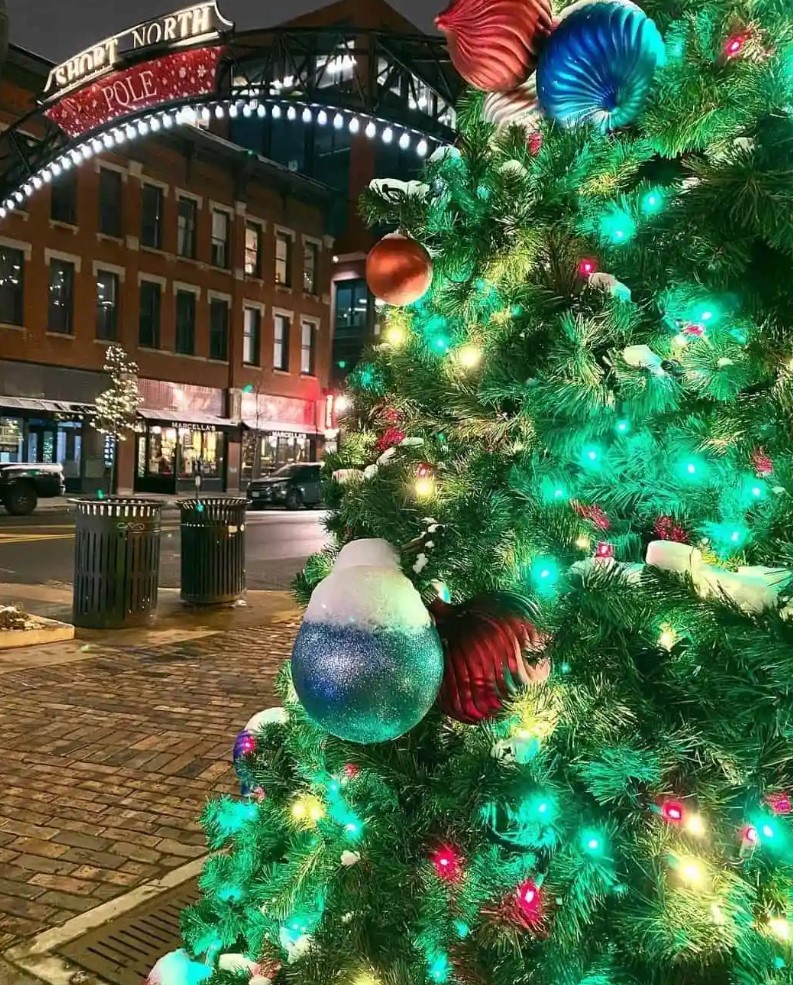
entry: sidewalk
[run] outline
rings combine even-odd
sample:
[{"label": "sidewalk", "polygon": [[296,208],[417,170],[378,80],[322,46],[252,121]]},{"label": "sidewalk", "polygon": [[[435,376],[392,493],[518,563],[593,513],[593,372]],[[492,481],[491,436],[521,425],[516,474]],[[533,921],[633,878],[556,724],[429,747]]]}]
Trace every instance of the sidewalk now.
[{"label": "sidewalk", "polygon": [[[234,737],[252,714],[274,703],[273,681],[283,661],[288,659],[299,613],[286,592],[251,592],[246,607],[199,614],[180,606],[175,591],[161,595],[162,617],[153,629],[81,634],[74,642],[0,653],[0,953],[22,940],[162,877],[205,853],[204,840],[196,819],[208,795],[238,791],[230,756]],[[32,611],[56,616],[68,601],[44,586],[14,586],[14,592]]]}]

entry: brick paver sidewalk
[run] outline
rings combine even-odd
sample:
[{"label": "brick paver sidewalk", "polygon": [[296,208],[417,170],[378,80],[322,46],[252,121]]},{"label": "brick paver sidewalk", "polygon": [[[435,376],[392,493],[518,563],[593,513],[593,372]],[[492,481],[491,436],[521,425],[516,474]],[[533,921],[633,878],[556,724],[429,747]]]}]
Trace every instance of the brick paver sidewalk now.
[{"label": "brick paver sidewalk", "polygon": [[0,675],[0,949],[43,929],[52,927],[206,852],[196,819],[209,793],[238,791],[229,757],[235,735],[253,713],[273,704],[273,680],[281,664],[289,656],[295,626],[280,624],[227,632],[196,641],[144,649],[97,648],[78,662]]}]

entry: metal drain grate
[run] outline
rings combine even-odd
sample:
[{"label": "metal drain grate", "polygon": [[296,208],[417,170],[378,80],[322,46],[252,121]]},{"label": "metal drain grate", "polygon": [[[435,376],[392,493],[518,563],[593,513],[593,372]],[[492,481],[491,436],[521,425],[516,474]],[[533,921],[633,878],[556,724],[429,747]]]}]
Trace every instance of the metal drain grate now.
[{"label": "metal drain grate", "polygon": [[199,895],[197,880],[192,880],[166,892],[84,936],[62,946],[59,951],[63,957],[105,980],[110,985],[138,985],[145,980],[154,964],[162,955],[180,946],[180,920],[182,909],[196,901]]}]

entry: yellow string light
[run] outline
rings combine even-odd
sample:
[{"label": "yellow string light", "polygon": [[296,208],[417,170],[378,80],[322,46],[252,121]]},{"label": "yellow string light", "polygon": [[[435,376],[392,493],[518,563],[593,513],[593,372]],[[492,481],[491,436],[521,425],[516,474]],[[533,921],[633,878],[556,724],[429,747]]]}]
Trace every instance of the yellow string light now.
[{"label": "yellow string light", "polygon": [[424,499],[432,497],[435,493],[435,481],[433,476],[421,476],[416,479],[414,486],[415,494],[417,498]]},{"label": "yellow string light", "polygon": [[704,836],[706,832],[706,826],[704,821],[700,815],[692,814],[685,819],[685,829],[692,835],[698,837]]},{"label": "yellow string light", "polygon": [[581,550],[588,550],[592,547],[592,542],[591,537],[585,535],[580,535],[575,541],[575,546]]},{"label": "yellow string light", "polygon": [[461,367],[465,369],[473,369],[480,364],[483,356],[482,349],[476,345],[472,343],[462,346],[457,353],[457,359]]},{"label": "yellow string light", "polygon": [[674,628],[667,624],[664,624],[661,628],[660,634],[658,638],[658,643],[660,647],[667,650],[671,650],[677,642],[679,638],[677,633]]},{"label": "yellow string light", "polygon": [[385,335],[385,339],[392,347],[397,348],[401,347],[405,342],[407,338],[407,333],[404,327],[397,322],[388,326]]},{"label": "yellow string light", "polygon": [[783,942],[789,942],[793,936],[793,931],[790,923],[787,919],[780,917],[771,917],[767,922],[767,926],[770,932],[779,940]]},{"label": "yellow string light", "polygon": [[313,795],[304,795],[297,798],[292,804],[291,813],[293,819],[299,826],[309,828],[314,827],[325,816],[325,809],[321,800],[317,797]]},{"label": "yellow string light", "polygon": [[707,870],[701,861],[692,856],[686,856],[678,859],[678,863],[677,870],[680,877],[683,881],[693,888],[702,887],[707,879]]}]

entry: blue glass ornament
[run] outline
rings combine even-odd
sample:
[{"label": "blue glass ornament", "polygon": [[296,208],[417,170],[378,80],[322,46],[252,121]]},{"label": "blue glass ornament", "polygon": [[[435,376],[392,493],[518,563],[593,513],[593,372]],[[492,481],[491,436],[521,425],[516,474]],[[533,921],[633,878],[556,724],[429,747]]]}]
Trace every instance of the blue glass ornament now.
[{"label": "blue glass ornament", "polygon": [[649,91],[656,68],[665,62],[664,42],[655,24],[638,6],[623,0],[595,0],[574,5],[553,30],[541,53],[537,71],[537,86],[540,105],[545,115],[566,126],[589,121],[604,130],[615,129],[633,121],[641,109]]},{"label": "blue glass ornament", "polygon": [[412,631],[393,629],[372,630],[310,622],[306,620],[300,628],[293,650],[291,663],[294,686],[307,713],[333,735],[356,743],[376,743],[395,739],[415,726],[432,707],[439,689],[443,672],[443,655],[440,640],[434,626]]}]

